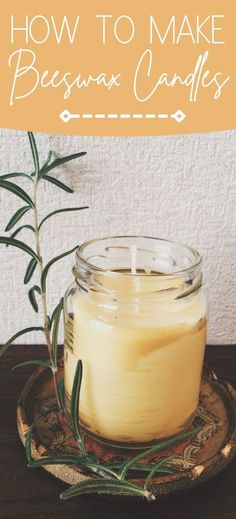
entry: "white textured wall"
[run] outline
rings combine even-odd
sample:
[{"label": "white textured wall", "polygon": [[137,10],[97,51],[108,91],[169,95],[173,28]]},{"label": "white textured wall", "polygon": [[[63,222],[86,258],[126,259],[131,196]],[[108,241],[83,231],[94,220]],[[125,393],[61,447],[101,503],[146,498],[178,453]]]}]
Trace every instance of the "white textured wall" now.
[{"label": "white textured wall", "polygon": [[[57,174],[63,180],[68,182],[75,190],[75,195],[68,195],[45,182],[41,199],[41,214],[65,205],[90,205],[90,211],[58,216],[45,223],[43,244],[48,258],[85,240],[105,235],[126,234],[143,234],[169,238],[191,244],[201,252],[204,258],[204,273],[210,301],[210,322],[208,342],[217,344],[236,342],[236,269],[235,265],[236,249],[236,221],[235,212],[236,190],[235,155],[236,130],[218,133],[168,137],[122,138],[71,137],[37,134],[37,140],[42,158],[46,157],[49,147],[59,154],[67,154],[80,150],[87,150],[87,156],[62,168]],[[23,279],[27,258],[23,252],[0,246],[0,343],[20,329],[37,322],[38,318],[28,304]],[[25,132],[1,130],[0,147],[0,172],[30,171],[31,163],[28,141]],[[56,302],[72,279],[70,271],[73,261],[72,257],[58,263],[51,272],[49,284],[52,303]],[[18,198],[0,190],[0,227],[2,231],[18,202]],[[30,334],[20,342],[42,342],[43,337]],[[25,232],[25,239],[32,238]]]}]

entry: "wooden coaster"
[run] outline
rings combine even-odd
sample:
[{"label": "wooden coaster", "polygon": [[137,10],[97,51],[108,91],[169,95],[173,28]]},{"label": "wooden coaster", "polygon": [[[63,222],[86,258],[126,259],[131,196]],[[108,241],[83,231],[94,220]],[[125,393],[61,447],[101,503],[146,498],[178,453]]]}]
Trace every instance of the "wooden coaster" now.
[{"label": "wooden coaster", "polygon": [[[172,474],[155,477],[149,487],[155,496],[166,495],[195,486],[212,477],[224,469],[236,454],[236,392],[230,384],[226,382],[219,381],[214,373],[210,372],[202,378],[200,398],[198,409],[191,428],[202,426],[201,431],[179,443],[164,450],[152,457],[151,461],[158,461],[158,458],[168,455],[174,457],[172,463],[179,470]],[[39,368],[33,374],[28,381],[19,399],[17,409],[17,420],[19,435],[24,445],[25,437],[30,425],[42,412],[54,406],[55,400],[52,379],[49,369]],[[57,414],[50,414],[39,421],[33,433],[31,446],[33,458],[53,454],[79,454],[76,442],[71,438],[65,439],[70,433],[70,428],[66,419]],[[44,465],[44,469],[57,478],[68,484],[73,484],[86,479],[96,477],[74,466],[60,465]],[[97,457],[105,461],[126,459],[135,453],[108,447],[96,441],[87,438],[87,448],[95,452]],[[61,366],[58,377],[63,377],[63,368]],[[133,482],[142,483],[141,479],[132,479]]]}]

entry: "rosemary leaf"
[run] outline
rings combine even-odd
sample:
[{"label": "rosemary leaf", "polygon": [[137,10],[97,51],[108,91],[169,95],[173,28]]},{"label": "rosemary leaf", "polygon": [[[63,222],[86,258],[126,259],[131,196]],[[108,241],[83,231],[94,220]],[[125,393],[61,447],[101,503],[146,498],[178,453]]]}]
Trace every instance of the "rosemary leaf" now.
[{"label": "rosemary leaf", "polygon": [[5,229],[5,232],[7,232],[11,230],[14,226],[31,208],[30,206],[25,206],[21,208],[12,216],[12,217],[7,225]]},{"label": "rosemary leaf", "polygon": [[144,488],[147,489],[149,483],[156,473],[159,472],[162,467],[168,464],[173,458],[173,456],[171,456],[169,457],[163,458],[160,462],[155,464],[156,466],[152,468],[147,477],[144,483]]},{"label": "rosemary leaf", "polygon": [[[155,462],[152,462],[148,463],[137,463],[130,467],[129,471],[127,475],[127,476],[131,476],[138,473],[142,475],[144,474],[145,475],[149,473],[151,469],[153,469],[156,464]],[[120,469],[124,462],[125,461],[113,461],[109,463],[109,467],[115,471],[119,474]]]},{"label": "rosemary leaf", "polygon": [[35,230],[33,226],[31,225],[25,224],[27,225],[23,225],[18,228],[11,234],[11,238],[13,238],[17,235],[18,235],[19,232],[24,229],[28,229],[35,233]]},{"label": "rosemary leaf", "polygon": [[12,173],[5,174],[0,176],[0,179],[5,179],[19,177],[24,177],[28,179],[32,182],[33,182],[33,180],[30,176],[25,173],[16,172],[12,172]]},{"label": "rosemary leaf", "polygon": [[51,329],[52,326],[56,316],[58,305],[55,306],[57,307],[55,307],[51,316],[51,319],[49,316],[49,328]]},{"label": "rosemary leaf", "polygon": [[41,174],[46,168],[49,164],[53,156],[53,152],[51,149],[48,154],[47,158],[41,169],[40,175],[41,177]]},{"label": "rosemary leaf", "polygon": [[34,258],[32,258],[29,263],[25,274],[24,280],[24,284],[27,284],[30,280],[31,279],[34,272],[37,266],[38,262],[39,261]]},{"label": "rosemary leaf", "polygon": [[11,370],[12,372],[19,368],[30,365],[35,365],[44,367],[51,368],[50,362],[43,361],[39,360],[33,360],[29,361],[26,361],[18,364],[14,366]]},{"label": "rosemary leaf", "polygon": [[103,494],[131,496],[141,496],[145,498],[149,501],[156,499],[151,493],[144,489],[136,485],[129,483],[125,481],[120,481],[112,479],[95,479],[93,480],[88,480],[80,482],[71,486],[63,492],[61,493],[60,497],[63,501],[80,495],[91,494]]},{"label": "rosemary leaf", "polygon": [[29,327],[18,332],[13,336],[4,344],[0,347],[0,357],[3,355],[8,348],[10,346],[11,346],[14,341],[19,337],[27,333],[34,331],[40,331],[44,332],[44,328],[42,327]]},{"label": "rosemary leaf", "polygon": [[47,264],[43,270],[41,278],[41,282],[42,290],[44,293],[46,289],[46,281],[49,270],[54,263],[63,258],[69,255],[75,251],[78,247],[78,245],[77,244],[74,248],[66,252],[65,252],[54,258]]},{"label": "rosemary leaf", "polygon": [[57,308],[54,321],[52,336],[52,355],[55,366],[57,365],[57,359],[58,339],[59,325],[60,323],[61,313],[63,309],[64,298],[61,298],[61,299],[58,305],[57,304]]},{"label": "rosemary leaf", "polygon": [[6,189],[7,190],[11,192],[26,202],[29,206],[33,208],[34,206],[34,204],[32,200],[28,194],[21,188],[15,184],[6,180],[2,180],[0,177],[0,188]]},{"label": "rosemary leaf", "polygon": [[40,466],[49,465],[65,465],[63,464],[70,465],[77,465],[82,467],[83,468],[85,467],[84,463],[86,463],[86,459],[82,456],[75,456],[68,454],[64,454],[66,455],[58,455],[52,456],[54,455],[40,457],[39,459],[29,461],[28,466],[31,468],[36,468]]},{"label": "rosemary leaf", "polygon": [[78,360],[75,372],[73,383],[71,398],[71,408],[70,413],[72,425],[72,431],[74,435],[74,436],[77,440],[81,441],[80,433],[79,428],[79,398],[81,386],[83,369],[82,368],[82,361]]},{"label": "rosemary leaf", "polygon": [[86,155],[86,152],[80,152],[78,153],[72,154],[64,157],[58,158],[57,158],[50,164],[44,165],[41,170],[42,174],[43,175],[47,174],[50,171],[68,162],[76,159],[85,155]]},{"label": "rosemary leaf", "polygon": [[46,221],[53,216],[60,213],[68,212],[73,211],[77,211],[90,208],[88,206],[85,206],[81,207],[67,208],[56,210],[49,214],[40,222],[39,227],[39,231],[40,229],[44,223]]},{"label": "rosemary leaf", "polygon": [[13,246],[21,249],[25,252],[32,256],[32,258],[33,258],[38,261],[38,258],[35,252],[27,245],[23,242],[12,238],[2,237],[0,235],[0,243]]},{"label": "rosemary leaf", "polygon": [[40,169],[39,159],[37,147],[35,140],[35,138],[33,132],[28,132],[28,136],[30,144],[33,159],[36,175],[38,177]]},{"label": "rosemary leaf", "polygon": [[[127,474],[127,477],[144,477],[144,476],[149,474],[151,470],[155,468],[155,472],[162,474],[169,474],[177,471],[176,470],[175,468],[162,466],[159,468],[157,468],[157,464],[154,460],[154,462],[146,463],[138,463],[138,462],[131,467],[130,468]],[[124,462],[122,461],[112,461],[107,464],[104,464],[103,467],[102,467],[104,471],[111,470],[112,470],[116,477],[120,478],[119,477],[120,468]]]},{"label": "rosemary leaf", "polygon": [[55,185],[59,188],[69,193],[73,193],[74,191],[68,186],[64,184],[64,183],[53,177],[48,175],[46,175],[42,177],[45,181],[46,180],[51,183]]},{"label": "rosemary leaf", "polygon": [[29,290],[28,294],[29,300],[32,306],[36,313],[38,313],[38,304],[36,298],[35,292],[36,292],[41,295],[41,290],[39,286],[35,285]]}]

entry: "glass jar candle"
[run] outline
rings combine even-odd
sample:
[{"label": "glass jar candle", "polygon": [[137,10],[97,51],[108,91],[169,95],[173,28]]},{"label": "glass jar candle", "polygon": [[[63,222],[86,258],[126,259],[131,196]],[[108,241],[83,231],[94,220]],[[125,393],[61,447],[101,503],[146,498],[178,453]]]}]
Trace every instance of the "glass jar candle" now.
[{"label": "glass jar candle", "polygon": [[111,445],[122,447],[145,447],[162,438],[171,436],[185,429],[190,423],[196,410],[198,402],[205,346],[207,305],[202,287],[201,258],[198,252],[189,247],[165,240],[145,237],[112,237],[87,242],[78,249],[76,255],[76,264],[74,268],[75,282],[65,296],[65,336],[64,359],[65,401],[69,411],[74,375],[78,359],[82,359],[83,375],[80,396],[80,425],[87,434]]}]

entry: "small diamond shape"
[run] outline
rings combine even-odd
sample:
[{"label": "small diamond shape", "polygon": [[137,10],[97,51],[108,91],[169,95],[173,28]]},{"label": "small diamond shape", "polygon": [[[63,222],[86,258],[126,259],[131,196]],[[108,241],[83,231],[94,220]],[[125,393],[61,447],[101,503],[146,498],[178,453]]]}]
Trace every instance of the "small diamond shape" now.
[{"label": "small diamond shape", "polygon": [[180,123],[186,118],[186,114],[182,111],[181,110],[177,110],[176,113],[172,114],[172,118],[173,118],[179,123]]},{"label": "small diamond shape", "polygon": [[62,121],[66,123],[70,121],[71,117],[71,115],[69,111],[68,110],[64,110],[59,116]]}]

